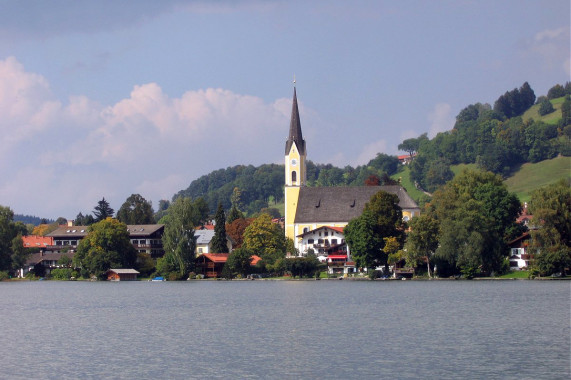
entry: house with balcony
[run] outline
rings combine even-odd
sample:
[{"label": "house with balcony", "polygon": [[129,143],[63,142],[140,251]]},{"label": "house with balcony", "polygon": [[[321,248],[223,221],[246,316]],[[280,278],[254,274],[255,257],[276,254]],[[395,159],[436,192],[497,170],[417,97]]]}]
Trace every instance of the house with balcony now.
[{"label": "house with balcony", "polygon": [[510,266],[510,270],[515,271],[522,270],[526,270],[529,266],[534,257],[529,251],[529,247],[531,242],[531,235],[529,232],[525,232],[520,236],[512,241],[508,242],[508,244],[510,251],[509,262]]},{"label": "house with balcony", "polygon": [[[127,225],[127,230],[131,242],[135,248],[139,253],[147,253],[153,258],[158,258],[164,256],[164,250],[162,242],[162,238],[164,231],[164,224],[152,224],[150,225]],[[53,245],[47,247],[48,250],[56,252],[67,251],[75,252],[80,240],[84,238],[88,233],[89,226],[74,226],[70,224],[65,226],[61,226],[54,231],[45,236],[53,238]]]}]

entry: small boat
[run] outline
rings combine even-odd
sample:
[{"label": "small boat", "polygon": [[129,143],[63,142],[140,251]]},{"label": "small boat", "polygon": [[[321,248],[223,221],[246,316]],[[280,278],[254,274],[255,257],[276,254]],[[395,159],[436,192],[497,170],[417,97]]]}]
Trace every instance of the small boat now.
[{"label": "small boat", "polygon": [[163,277],[156,277],[150,280],[154,282],[156,281],[157,282],[161,281],[165,281],[167,280]]}]

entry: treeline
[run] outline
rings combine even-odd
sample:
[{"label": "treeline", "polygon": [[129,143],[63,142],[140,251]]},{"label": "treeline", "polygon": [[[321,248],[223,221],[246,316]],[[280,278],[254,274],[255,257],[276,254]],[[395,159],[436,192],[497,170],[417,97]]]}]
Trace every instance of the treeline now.
[{"label": "treeline", "polygon": [[50,219],[42,218],[35,216],[28,215],[14,214],[14,221],[17,222],[21,222],[24,224],[28,224],[36,226],[40,224],[47,224],[52,223],[55,221]]},{"label": "treeline", "polygon": [[[247,215],[254,215],[263,209],[270,208],[275,204],[283,201],[284,173],[284,165],[272,164],[265,164],[258,167],[240,165],[214,171],[191,182],[188,188],[180,191],[173,196],[173,200],[182,197],[189,197],[193,199],[204,198],[212,214],[220,203],[225,210],[231,209],[234,189],[238,188],[240,195],[240,209]],[[399,163],[397,157],[380,153],[366,165],[355,167],[347,166],[342,169],[329,164],[316,164],[311,161],[307,161],[307,186],[360,186],[366,184],[388,184],[393,183],[389,176],[397,172]]]},{"label": "treeline", "polygon": [[[509,175],[522,164],[528,162],[534,163],[555,157],[560,154],[566,156],[571,155],[571,147],[569,141],[571,134],[571,102],[569,98],[571,86],[568,82],[565,86],[556,85],[548,93],[548,100],[560,95],[566,96],[561,108],[562,117],[557,124],[549,124],[539,120],[523,120],[521,115],[533,105],[536,99],[533,91],[526,82],[520,88],[507,92],[498,98],[493,108],[488,104],[477,103],[467,106],[458,114],[454,127],[451,131],[440,133],[431,140],[424,134],[418,138],[405,140],[398,148],[417,153],[417,157],[411,164],[411,179],[426,191],[432,192],[455,176],[450,169],[450,165],[461,164],[476,164],[482,169],[505,176]],[[539,101],[544,101],[546,97],[540,97]]]}]

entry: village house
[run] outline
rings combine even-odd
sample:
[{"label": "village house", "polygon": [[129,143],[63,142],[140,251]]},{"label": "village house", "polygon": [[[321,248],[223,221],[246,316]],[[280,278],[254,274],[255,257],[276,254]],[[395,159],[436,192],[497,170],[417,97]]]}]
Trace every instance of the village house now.
[{"label": "village house", "polygon": [[[228,253],[205,253],[199,255],[196,260],[196,268],[197,274],[200,274],[207,278],[217,278],[221,277],[223,268],[226,263],[228,259],[229,255]],[[256,255],[252,255],[250,264],[253,268],[262,258]]]},{"label": "village house", "polygon": [[[195,230],[194,235],[196,238],[196,247],[195,251],[196,255],[208,253],[217,253],[212,251],[212,240],[215,234],[215,231],[210,229],[202,229],[200,230]],[[232,252],[233,246],[233,242],[231,238],[227,236],[227,242],[228,252]]]}]

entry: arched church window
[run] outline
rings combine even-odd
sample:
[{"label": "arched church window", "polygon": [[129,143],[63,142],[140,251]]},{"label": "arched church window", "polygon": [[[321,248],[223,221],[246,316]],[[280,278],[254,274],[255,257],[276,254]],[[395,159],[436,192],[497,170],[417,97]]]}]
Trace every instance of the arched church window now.
[{"label": "arched church window", "polygon": [[292,183],[296,183],[297,181],[297,173],[298,172],[294,171],[292,173]]}]

